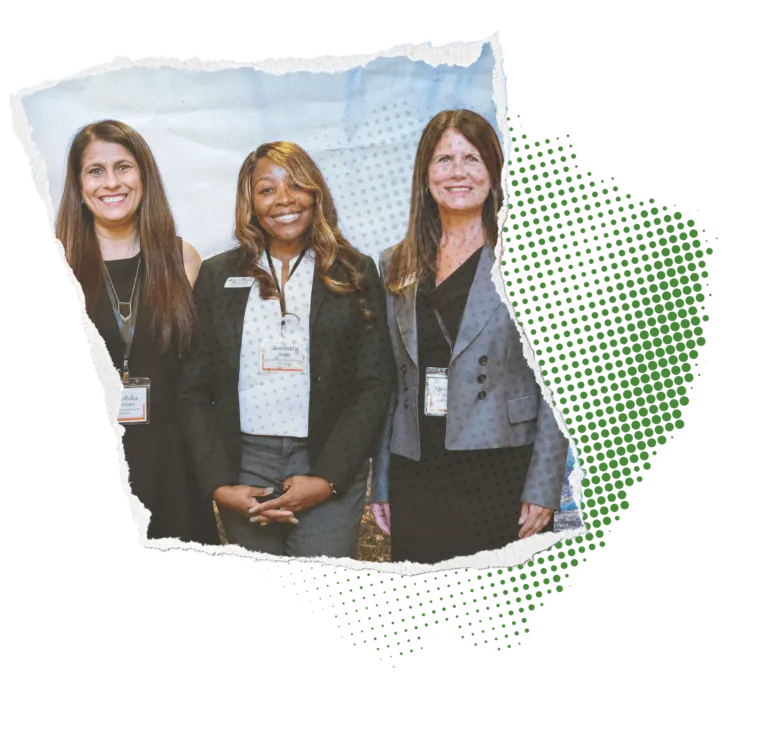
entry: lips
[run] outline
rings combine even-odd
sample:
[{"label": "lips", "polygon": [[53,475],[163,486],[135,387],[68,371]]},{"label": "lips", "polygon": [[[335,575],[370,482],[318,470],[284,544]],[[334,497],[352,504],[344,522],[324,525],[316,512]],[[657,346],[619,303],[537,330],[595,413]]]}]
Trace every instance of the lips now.
[{"label": "lips", "polygon": [[298,220],[302,214],[302,212],[294,212],[271,217],[272,219],[279,223],[284,224],[290,224]]},{"label": "lips", "polygon": [[118,195],[111,195],[99,197],[100,201],[105,204],[112,206],[121,204],[127,198],[127,194],[120,194]]},{"label": "lips", "polygon": [[452,193],[468,193],[472,191],[472,187],[468,186],[454,186],[450,187],[445,187],[446,190]]}]

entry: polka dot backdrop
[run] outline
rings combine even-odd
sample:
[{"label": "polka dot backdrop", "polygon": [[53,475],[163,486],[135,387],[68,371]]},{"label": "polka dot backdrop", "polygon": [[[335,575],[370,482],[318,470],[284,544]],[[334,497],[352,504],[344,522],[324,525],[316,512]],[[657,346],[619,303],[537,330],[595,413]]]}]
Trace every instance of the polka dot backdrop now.
[{"label": "polka dot backdrop", "polygon": [[356,646],[392,660],[437,645],[443,635],[457,635],[473,646],[491,646],[500,651],[519,645],[534,623],[536,610],[569,587],[572,571],[605,546],[624,514],[631,512],[631,495],[642,491],[642,478],[651,468],[653,459],[684,426],[683,416],[701,347],[705,345],[706,257],[712,253],[695,221],[654,198],[637,200],[608,177],[596,175],[579,161],[569,136],[537,139],[510,122],[511,157],[507,164],[508,219],[503,231],[500,265],[513,306],[538,359],[543,376],[568,427],[584,476],[581,506],[584,522],[582,534],[559,542],[519,566],[486,570],[464,569],[406,577],[388,573],[296,564],[288,566],[287,584],[309,602],[334,617],[342,634]]}]

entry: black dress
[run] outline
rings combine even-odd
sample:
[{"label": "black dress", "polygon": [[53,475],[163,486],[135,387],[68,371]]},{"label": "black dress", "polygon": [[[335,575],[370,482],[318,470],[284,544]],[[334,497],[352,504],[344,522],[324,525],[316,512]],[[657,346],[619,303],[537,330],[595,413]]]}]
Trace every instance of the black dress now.
[{"label": "black dress", "polygon": [[[160,352],[150,333],[151,318],[143,287],[129,363],[131,377],[150,377],[150,424],[126,425],[123,441],[132,492],[136,495],[152,514],[148,529],[148,538],[171,537],[214,544],[217,540],[211,504],[204,505],[191,488],[176,413],[176,392],[180,360],[176,349]],[[105,342],[116,369],[121,369],[123,362],[123,343],[105,285],[101,290],[93,315],[94,323]],[[140,254],[131,258],[107,261],[106,266],[121,302],[129,300],[140,258]]]},{"label": "black dress", "polygon": [[423,415],[426,367],[449,367],[450,350],[434,312],[435,306],[441,315],[451,340],[455,341],[480,257],[480,249],[437,287],[433,276],[419,284],[416,300],[420,377],[419,392],[419,423],[421,458],[418,462],[392,453],[390,461],[390,497],[393,561],[410,561],[430,563],[502,547],[518,538],[521,497],[532,453],[532,446],[466,451],[452,451],[445,448],[446,417]]}]

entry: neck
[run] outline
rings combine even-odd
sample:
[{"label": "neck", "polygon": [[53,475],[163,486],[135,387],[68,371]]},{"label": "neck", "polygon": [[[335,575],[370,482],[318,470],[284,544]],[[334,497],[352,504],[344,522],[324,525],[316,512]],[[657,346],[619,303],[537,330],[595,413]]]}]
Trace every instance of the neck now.
[{"label": "neck", "polygon": [[482,246],[485,241],[485,233],[481,216],[479,212],[467,213],[441,213],[442,233],[440,247],[448,247],[458,249],[470,249],[474,250]]},{"label": "neck", "polygon": [[276,258],[285,263],[296,257],[300,254],[304,247],[303,241],[299,239],[294,241],[271,241],[269,245],[269,253],[272,258]]},{"label": "neck", "polygon": [[140,248],[138,229],[136,223],[132,222],[128,224],[105,227],[95,222],[94,227],[103,260],[113,260],[133,257],[139,252]]}]

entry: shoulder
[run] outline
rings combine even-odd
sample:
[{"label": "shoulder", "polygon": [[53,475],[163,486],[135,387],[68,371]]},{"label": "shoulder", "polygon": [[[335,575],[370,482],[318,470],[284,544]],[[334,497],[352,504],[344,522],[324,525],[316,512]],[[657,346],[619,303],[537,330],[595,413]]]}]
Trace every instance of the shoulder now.
[{"label": "shoulder", "polygon": [[182,253],[184,269],[191,286],[194,286],[202,261],[202,259],[197,250],[186,241],[182,240]]},{"label": "shoulder", "polygon": [[188,261],[191,262],[201,263],[202,259],[197,250],[189,243],[185,240],[182,239],[182,253],[185,263]]},{"label": "shoulder", "polygon": [[211,273],[225,273],[232,270],[236,265],[240,258],[241,252],[241,247],[237,246],[206,259],[202,263],[202,268]]},{"label": "shoulder", "polygon": [[383,278],[385,277],[388,266],[394,253],[399,246],[395,245],[385,249],[380,253],[379,258],[379,269]]}]

